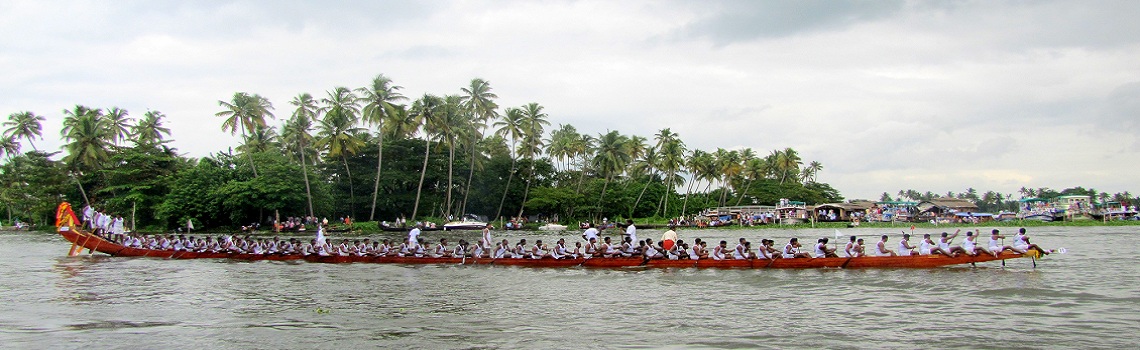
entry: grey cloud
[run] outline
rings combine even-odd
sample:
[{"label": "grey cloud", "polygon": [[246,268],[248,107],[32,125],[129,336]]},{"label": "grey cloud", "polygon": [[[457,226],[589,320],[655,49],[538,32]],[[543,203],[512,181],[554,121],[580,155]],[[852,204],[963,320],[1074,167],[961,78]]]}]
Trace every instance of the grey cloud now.
[{"label": "grey cloud", "polygon": [[720,45],[763,38],[785,37],[802,33],[843,28],[858,22],[879,19],[895,13],[903,8],[903,1],[826,1],[822,0],[804,1],[736,1],[730,0],[718,2],[699,2],[700,6],[710,6],[714,8],[713,13],[683,27],[678,34],[683,37],[694,37],[707,38]]},{"label": "grey cloud", "polygon": [[1107,100],[1107,112],[1105,116],[1106,127],[1113,128],[1125,127],[1131,129],[1136,129],[1140,124],[1140,91],[1140,81],[1124,84],[1115,88],[1110,94]]}]

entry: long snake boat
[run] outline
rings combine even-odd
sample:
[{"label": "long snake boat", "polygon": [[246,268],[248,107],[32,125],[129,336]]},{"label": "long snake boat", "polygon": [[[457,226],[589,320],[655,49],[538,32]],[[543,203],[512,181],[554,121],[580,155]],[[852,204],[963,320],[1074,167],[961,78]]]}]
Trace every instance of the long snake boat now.
[{"label": "long snake boat", "polygon": [[537,267],[577,267],[613,268],[632,267],[675,268],[771,268],[775,269],[788,268],[931,268],[951,265],[968,264],[1033,256],[1035,252],[1024,254],[1004,252],[997,257],[986,254],[974,256],[962,255],[955,257],[939,255],[921,255],[886,257],[861,257],[774,259],[719,260],[704,259],[698,260],[683,259],[679,260],[630,258],[527,259],[523,258],[466,258],[339,256],[304,255],[292,254],[257,254],[222,252],[199,252],[153,249],[143,249],[124,246],[83,230],[69,204],[65,202],[57,209],[57,231],[66,240],[72,243],[71,253],[76,254],[85,249],[114,256],[129,257],[146,257],[166,259],[229,259],[251,261],[267,260],[272,261],[303,261],[317,263],[366,263],[464,265],[495,265]]}]

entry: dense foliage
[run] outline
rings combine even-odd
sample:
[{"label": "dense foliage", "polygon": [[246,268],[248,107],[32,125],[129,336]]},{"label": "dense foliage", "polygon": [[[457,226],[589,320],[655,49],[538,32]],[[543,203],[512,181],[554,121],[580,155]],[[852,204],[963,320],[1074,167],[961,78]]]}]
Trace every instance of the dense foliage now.
[{"label": "dense foliage", "polygon": [[[678,134],[666,128],[645,136],[609,131],[595,135],[582,133],[570,124],[551,124],[551,117],[540,103],[501,108],[489,83],[477,78],[454,94],[405,97],[391,79],[380,74],[361,88],[336,87],[320,95],[302,93],[279,105],[258,94],[239,92],[218,103],[217,121],[221,131],[242,136],[240,146],[200,158],[185,157],[172,147],[162,112],[148,111],[136,120],[124,108],[96,108],[78,105],[63,111],[62,152],[39,151],[33,141],[42,139],[43,116],[30,112],[11,113],[0,141],[0,196],[9,218],[49,224],[56,204],[63,199],[80,206],[89,203],[101,210],[135,220],[135,225],[149,230],[165,230],[193,221],[198,228],[231,227],[266,221],[274,216],[352,217],[357,221],[459,217],[468,213],[497,219],[521,216],[557,217],[564,222],[605,218],[669,218],[692,215],[712,206],[771,205],[783,197],[812,204],[843,201],[841,193],[817,178],[824,165],[803,159],[794,148],[777,149],[761,155],[750,149],[691,150]],[[953,196],[974,201],[985,210],[995,211],[1015,203],[1010,195],[970,190]],[[1127,192],[1114,196],[1080,187],[1062,191],[1022,189],[1022,196],[1046,197],[1075,193],[1089,194],[1101,200],[1132,200]],[[897,199],[922,200],[936,195],[909,190],[899,192]],[[894,199],[884,192],[883,200]]]}]

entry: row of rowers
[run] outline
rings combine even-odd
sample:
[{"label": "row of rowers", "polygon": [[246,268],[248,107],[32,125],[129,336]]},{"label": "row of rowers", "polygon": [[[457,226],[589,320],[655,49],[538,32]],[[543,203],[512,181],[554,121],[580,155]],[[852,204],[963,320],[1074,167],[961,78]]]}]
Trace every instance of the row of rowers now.
[{"label": "row of rowers", "polygon": [[[1048,254],[1053,251],[1043,249],[1035,244],[1031,243],[1024,227],[1020,228],[1018,232],[1013,238],[1012,245],[1004,245],[1005,238],[998,229],[993,229],[986,245],[979,245],[978,239],[980,235],[973,232],[966,232],[966,238],[958,245],[953,245],[953,241],[961,233],[961,229],[952,234],[943,231],[937,241],[933,240],[930,234],[924,234],[923,239],[919,241],[917,245],[912,245],[910,241],[911,235],[904,232],[901,240],[897,245],[897,250],[891,250],[888,241],[890,235],[883,235],[868,254],[864,245],[864,240],[855,236],[850,236],[850,241],[844,246],[844,252],[848,257],[869,256],[894,256],[927,255],[941,255],[956,257],[962,254],[973,256],[980,254],[989,254],[995,257],[1006,251],[1023,254],[1032,249]],[[815,257],[826,256],[837,256],[836,252],[825,246],[827,238],[818,241],[815,250]],[[785,247],[785,255],[789,252],[791,248]]]},{"label": "row of rowers", "polygon": [[[735,248],[730,249],[726,240],[709,249],[707,243],[698,238],[690,245],[678,239],[674,231],[668,230],[661,241],[655,243],[652,239],[640,240],[635,244],[630,236],[626,236],[620,244],[614,243],[610,237],[604,237],[600,243],[597,236],[588,237],[586,242],[577,242],[571,247],[561,238],[550,247],[539,240],[530,245],[525,238],[512,245],[505,239],[497,243],[492,243],[489,230],[485,230],[478,244],[470,244],[462,239],[453,248],[444,237],[430,247],[416,233],[409,236],[407,241],[399,243],[386,239],[378,241],[368,239],[352,241],[341,240],[339,244],[316,239],[304,243],[295,238],[287,240],[219,237],[215,240],[211,238],[144,236],[126,238],[124,245],[137,248],[207,252],[219,252],[261,254],[288,254],[334,256],[446,257],[457,257],[553,259],[592,257],[642,257],[648,259],[711,259],[715,260],[837,257],[836,250],[828,246],[828,238],[818,240],[813,253],[801,252],[802,247],[797,238],[791,238],[782,250],[774,247],[775,241],[764,238],[755,250],[751,243],[742,237]],[[1004,245],[1004,237],[997,230],[993,230],[986,249],[977,244],[977,236],[970,232],[959,246],[950,245],[960,232],[952,234],[943,233],[936,243],[927,233],[917,246],[910,244],[910,235],[904,233],[896,251],[889,248],[887,234],[867,254],[863,239],[853,236],[843,250],[847,257],[928,255],[940,254],[949,256],[987,254],[997,255],[1007,250],[1022,254],[1033,248],[1046,254],[1050,252],[1030,243],[1023,228],[1013,239],[1013,246]]]}]

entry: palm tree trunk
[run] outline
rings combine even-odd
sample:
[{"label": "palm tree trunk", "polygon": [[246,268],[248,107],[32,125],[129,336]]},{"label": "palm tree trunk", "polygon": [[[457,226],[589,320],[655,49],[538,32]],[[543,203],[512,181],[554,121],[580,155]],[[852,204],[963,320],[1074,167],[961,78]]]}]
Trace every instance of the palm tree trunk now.
[{"label": "palm tree trunk", "polygon": [[595,216],[601,215],[601,210],[602,212],[603,207],[601,204],[601,202],[605,195],[608,185],[608,184],[611,180],[611,176],[607,176],[605,179],[602,191],[601,192],[597,203],[598,209]]},{"label": "palm tree trunk", "polygon": [[687,207],[687,203],[691,195],[691,191],[694,183],[696,182],[695,178],[690,180],[688,185],[687,188],[685,200],[683,203],[683,207],[682,209],[681,216],[685,216],[686,215]]},{"label": "palm tree trunk", "polygon": [[421,175],[418,186],[416,198],[412,215],[412,221],[416,223],[416,217],[418,212],[418,208],[421,196],[422,188],[426,173],[426,170],[430,148],[430,138],[427,138],[425,134],[425,154],[423,164],[421,171]]},{"label": "palm tree trunk", "polygon": [[33,151],[38,151],[37,147],[34,145],[33,138],[30,137],[30,135],[27,139],[29,143],[33,148]]},{"label": "palm tree trunk", "polygon": [[629,217],[632,218],[636,209],[640,202],[644,194],[651,183],[653,179],[654,172],[651,172],[649,181],[648,181],[640,192],[638,197],[633,205],[630,209]]},{"label": "palm tree trunk", "polygon": [[72,177],[75,181],[84,199],[84,201],[86,205],[90,205],[91,204],[81,183],[78,178],[73,174],[72,173]]},{"label": "palm tree trunk", "polygon": [[526,186],[524,192],[524,196],[522,201],[520,204],[520,208],[518,216],[519,218],[523,217],[524,207],[525,209],[525,203],[527,200],[531,183],[533,179],[534,169],[534,163],[533,157],[531,160],[530,158],[531,164],[529,177],[526,181]]},{"label": "palm tree trunk", "polygon": [[312,203],[312,199],[310,183],[308,176],[307,170],[307,166],[305,156],[305,151],[303,143],[299,143],[299,145],[301,156],[301,162],[303,174],[303,178],[305,183],[306,191],[307,201],[309,212],[309,216],[315,216]]},{"label": "palm tree trunk", "polygon": [[351,173],[345,156],[342,152],[342,160],[344,164],[346,171],[347,179],[346,179],[349,184],[350,188],[350,210],[349,217],[354,217],[355,215],[354,204],[355,206],[354,193],[354,188]]},{"label": "palm tree trunk", "polygon": [[[475,135],[472,135],[472,140],[470,144],[471,152],[471,160],[469,164],[469,174],[465,188],[464,196],[461,208],[461,216],[465,216],[467,214],[466,209],[469,197],[475,164],[477,148],[476,144],[477,140]],[[482,131],[479,132],[482,134]]]},{"label": "palm tree trunk", "polygon": [[503,193],[495,218],[499,218],[502,212],[503,204],[504,206],[506,196],[508,192],[511,181],[516,170],[516,160],[514,156],[514,147],[515,149],[514,141],[512,141],[512,163],[511,168],[506,186],[504,189]]},{"label": "palm tree trunk", "polygon": [[[256,168],[250,151],[245,152],[250,163],[251,169],[254,177],[256,178],[258,176]],[[243,138],[247,144],[249,140],[244,127],[244,123],[239,123],[241,127]]]},{"label": "palm tree trunk", "polygon": [[374,221],[374,217],[375,213],[382,168],[383,138],[383,130],[382,128],[383,124],[382,119],[378,127],[380,131],[378,137],[378,160],[372,200],[370,216],[369,217],[369,221]]},{"label": "palm tree trunk", "polygon": [[753,182],[754,178],[750,177],[748,182],[744,189],[740,194],[737,201],[735,205],[739,206],[743,198],[746,193],[750,188]]},{"label": "palm tree trunk", "polygon": [[453,167],[455,155],[454,150],[454,141],[453,139],[449,141],[449,153],[448,176],[448,180],[446,200],[446,209],[443,216],[449,219],[452,213],[452,203],[451,196],[452,198],[453,176]]}]

